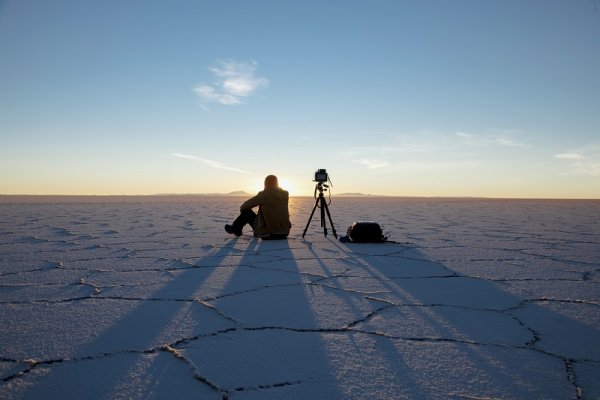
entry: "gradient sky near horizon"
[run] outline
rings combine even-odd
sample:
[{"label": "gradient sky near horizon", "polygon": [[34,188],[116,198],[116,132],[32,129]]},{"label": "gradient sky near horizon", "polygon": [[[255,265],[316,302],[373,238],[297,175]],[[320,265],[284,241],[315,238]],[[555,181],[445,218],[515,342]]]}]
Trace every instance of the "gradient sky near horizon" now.
[{"label": "gradient sky near horizon", "polygon": [[161,1],[0,0],[0,194],[136,194],[259,191],[265,174],[276,174],[292,195],[312,195],[314,170],[326,167],[333,182],[333,193],[352,192],[407,196],[473,196],[502,197],[600,198],[600,2],[596,0],[532,0],[218,1],[188,0]]}]

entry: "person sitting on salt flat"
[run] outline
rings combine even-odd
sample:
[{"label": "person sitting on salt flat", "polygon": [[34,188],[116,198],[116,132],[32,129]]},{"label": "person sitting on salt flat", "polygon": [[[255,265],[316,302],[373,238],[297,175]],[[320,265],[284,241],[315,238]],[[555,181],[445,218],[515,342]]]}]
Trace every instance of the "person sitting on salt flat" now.
[{"label": "person sitting on salt flat", "polygon": [[[248,224],[253,228],[254,236],[266,239],[286,239],[289,234],[291,227],[289,216],[288,204],[289,200],[289,193],[285,190],[279,187],[278,178],[273,175],[269,175],[265,178],[264,185],[264,190],[243,203],[240,208],[240,214],[231,225],[225,225],[225,232],[241,237],[244,226]],[[251,209],[258,206],[258,214]]]}]

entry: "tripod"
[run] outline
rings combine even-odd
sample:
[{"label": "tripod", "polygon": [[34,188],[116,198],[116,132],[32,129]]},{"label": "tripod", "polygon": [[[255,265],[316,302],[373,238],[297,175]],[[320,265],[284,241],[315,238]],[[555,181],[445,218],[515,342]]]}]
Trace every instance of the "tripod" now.
[{"label": "tripod", "polygon": [[[327,235],[327,229],[325,217],[325,213],[326,211],[335,238],[337,238],[337,234],[334,226],[332,221],[327,202],[324,197],[323,192],[326,191],[329,186],[320,182],[315,186],[315,195],[316,201],[311,213],[310,217],[304,230],[302,236],[304,238],[314,214],[317,207],[319,207],[320,211],[321,227],[323,227],[325,238]],[[317,189],[319,192],[318,198],[316,195]]]}]

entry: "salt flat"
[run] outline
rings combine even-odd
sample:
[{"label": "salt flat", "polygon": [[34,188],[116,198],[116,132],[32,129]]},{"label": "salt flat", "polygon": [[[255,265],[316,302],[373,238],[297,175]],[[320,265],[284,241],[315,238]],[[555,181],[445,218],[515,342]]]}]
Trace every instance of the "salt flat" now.
[{"label": "salt flat", "polygon": [[333,199],[330,209],[339,235],[355,220],[378,220],[396,243],[378,244],[340,243],[331,233],[325,238],[316,215],[304,239],[300,237],[314,203],[312,198],[291,199],[292,233],[288,241],[260,241],[247,234],[237,239],[223,232],[223,225],[231,221],[243,198],[164,197],[54,198],[0,198],[0,398],[5,399],[413,399],[463,398],[468,399],[600,399],[600,201],[571,201],[444,199]]}]

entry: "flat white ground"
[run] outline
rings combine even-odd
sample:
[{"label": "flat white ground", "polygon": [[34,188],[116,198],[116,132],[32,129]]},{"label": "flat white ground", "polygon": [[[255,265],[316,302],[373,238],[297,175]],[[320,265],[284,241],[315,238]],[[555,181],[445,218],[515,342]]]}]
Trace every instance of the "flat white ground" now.
[{"label": "flat white ground", "polygon": [[232,220],[243,198],[155,197],[147,198],[25,199],[5,198],[0,201],[0,351],[0,399],[400,399],[453,398],[476,399],[600,399],[600,202],[397,199],[335,199],[329,208],[339,236],[355,220],[377,220],[397,243],[377,244],[345,244],[323,234],[318,211],[303,240],[301,235],[315,200],[293,198],[290,205],[294,226],[289,241],[260,241],[247,234],[237,239],[225,233],[222,226]]}]

